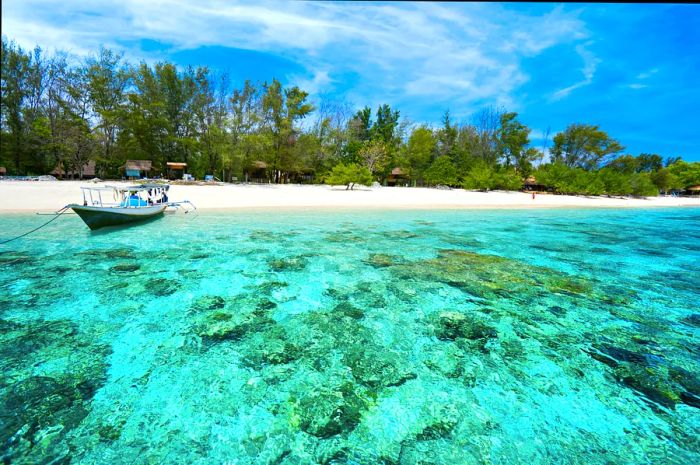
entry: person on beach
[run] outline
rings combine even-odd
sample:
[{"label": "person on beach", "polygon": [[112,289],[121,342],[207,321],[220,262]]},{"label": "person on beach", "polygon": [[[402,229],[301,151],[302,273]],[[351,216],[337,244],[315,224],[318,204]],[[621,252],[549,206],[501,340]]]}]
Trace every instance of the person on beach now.
[{"label": "person on beach", "polygon": [[533,190],[532,194],[532,198],[534,201],[535,197],[535,193]]}]

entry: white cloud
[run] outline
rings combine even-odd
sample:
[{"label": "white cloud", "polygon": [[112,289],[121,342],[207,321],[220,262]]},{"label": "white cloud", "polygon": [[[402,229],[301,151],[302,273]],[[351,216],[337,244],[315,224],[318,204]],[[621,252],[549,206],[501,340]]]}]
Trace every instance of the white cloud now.
[{"label": "white cloud", "polygon": [[649,87],[647,83],[655,74],[659,72],[659,68],[653,68],[643,72],[639,73],[634,79],[635,82],[622,87],[626,87],[630,89],[637,90],[643,89]]},{"label": "white cloud", "polygon": [[638,74],[636,78],[636,79],[640,80],[644,80],[650,78],[660,70],[657,68],[653,68],[646,71]]},{"label": "white cloud", "polygon": [[585,63],[581,71],[583,75],[583,80],[555,92],[552,97],[552,100],[558,100],[566,97],[574,90],[588,85],[592,83],[597,67],[601,60],[588,50],[585,47],[591,44],[589,42],[585,44],[580,44],[575,47],[576,51]]},{"label": "white cloud", "polygon": [[[348,96],[360,96],[363,103],[377,99],[397,104],[412,99],[426,99],[432,104],[467,107],[471,104],[485,101],[517,107],[517,88],[530,79],[521,68],[522,60],[561,43],[578,43],[589,35],[576,13],[568,13],[560,5],[544,15],[534,16],[507,9],[501,5],[474,4],[302,2],[232,2],[221,0],[203,0],[195,2],[184,0],[105,0],[101,2],[66,0],[58,4],[43,0],[5,0],[2,5],[2,32],[26,48],[36,44],[67,50],[82,56],[103,45],[114,48],[120,43],[149,39],[171,44],[174,51],[214,45],[273,53],[295,61],[309,71],[308,76],[286,76],[290,81],[306,86],[307,91],[322,92],[340,85],[341,75],[358,75],[357,84],[347,90]],[[575,50],[584,60],[584,81],[556,92],[559,98],[592,81],[598,61],[580,44]],[[153,59],[153,53],[133,49],[126,52],[129,59]]]}]

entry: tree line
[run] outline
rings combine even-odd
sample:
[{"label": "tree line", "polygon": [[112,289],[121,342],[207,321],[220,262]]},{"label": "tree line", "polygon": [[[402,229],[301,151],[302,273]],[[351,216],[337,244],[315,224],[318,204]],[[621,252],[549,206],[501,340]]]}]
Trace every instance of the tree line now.
[{"label": "tree line", "polygon": [[277,80],[234,87],[226,74],[214,72],[203,66],[180,68],[169,62],[130,64],[121,54],[105,48],[76,63],[61,51],[48,56],[38,47],[29,51],[2,37],[2,78],[0,166],[5,166],[9,174],[32,175],[49,173],[58,165],[78,174],[87,161],[94,160],[99,178],[121,177],[126,159],[152,160],[155,174],[165,174],[167,162],[184,162],[197,178],[211,173],[224,180],[263,178],[275,183],[304,182],[347,184],[374,182],[426,186],[442,185],[472,189],[520,189],[524,183],[563,193],[651,195],[700,183],[700,164],[653,154],[623,155],[624,147],[597,126],[578,123],[553,136],[545,163],[546,147],[534,147],[530,140],[531,131],[516,114],[494,106],[482,109],[468,122],[456,124],[446,110],[439,128],[409,122],[387,103],[375,109],[366,106],[358,111],[350,103],[321,98],[312,103],[308,93],[296,86],[285,87]]}]

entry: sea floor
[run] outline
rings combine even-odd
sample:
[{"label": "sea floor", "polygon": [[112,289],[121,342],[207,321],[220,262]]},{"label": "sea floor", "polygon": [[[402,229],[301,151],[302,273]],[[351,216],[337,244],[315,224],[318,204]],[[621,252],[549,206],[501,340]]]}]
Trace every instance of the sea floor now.
[{"label": "sea floor", "polygon": [[[700,208],[643,210],[413,211],[332,212],[272,211],[171,215],[136,227],[90,232],[76,216],[64,217],[32,235],[0,247],[0,455],[4,463],[21,464],[529,464],[700,464]],[[19,234],[45,221],[30,215],[0,215],[0,240]]]}]

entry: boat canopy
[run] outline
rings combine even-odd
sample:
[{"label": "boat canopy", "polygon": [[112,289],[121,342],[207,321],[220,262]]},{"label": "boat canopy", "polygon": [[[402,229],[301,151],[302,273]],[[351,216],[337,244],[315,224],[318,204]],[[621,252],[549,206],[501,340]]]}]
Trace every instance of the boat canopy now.
[{"label": "boat canopy", "polygon": [[[83,205],[102,206],[135,207],[141,207],[159,203],[167,203],[168,199],[165,193],[169,190],[170,185],[166,184],[154,184],[144,184],[122,187],[112,186],[94,187],[90,186],[86,187],[81,187],[83,194]],[[112,202],[107,198],[103,198],[102,194],[107,192],[112,194]],[[138,197],[140,193],[144,193],[145,198]]]}]

